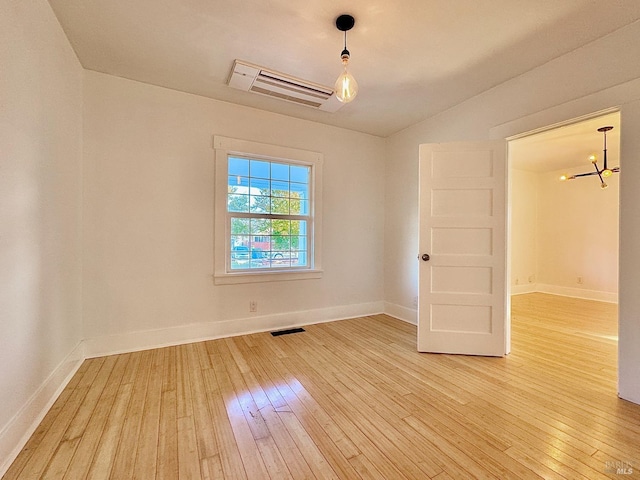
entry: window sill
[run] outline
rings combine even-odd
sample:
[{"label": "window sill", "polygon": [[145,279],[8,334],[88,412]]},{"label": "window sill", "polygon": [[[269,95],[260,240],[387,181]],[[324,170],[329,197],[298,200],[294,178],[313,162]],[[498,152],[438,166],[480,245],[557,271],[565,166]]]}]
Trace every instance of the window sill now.
[{"label": "window sill", "polygon": [[258,283],[282,281],[304,280],[311,279],[317,279],[322,278],[323,270],[306,270],[304,271],[262,272],[250,273],[227,273],[214,275],[214,284],[219,285]]}]

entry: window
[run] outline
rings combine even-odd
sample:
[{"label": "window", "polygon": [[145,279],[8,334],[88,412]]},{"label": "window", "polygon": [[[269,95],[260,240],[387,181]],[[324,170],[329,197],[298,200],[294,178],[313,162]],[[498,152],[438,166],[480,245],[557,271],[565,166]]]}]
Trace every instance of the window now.
[{"label": "window", "polygon": [[322,159],[322,154],[216,136],[214,142],[216,152],[215,239],[215,283],[238,283],[306,278],[319,278],[321,274],[319,245]]}]

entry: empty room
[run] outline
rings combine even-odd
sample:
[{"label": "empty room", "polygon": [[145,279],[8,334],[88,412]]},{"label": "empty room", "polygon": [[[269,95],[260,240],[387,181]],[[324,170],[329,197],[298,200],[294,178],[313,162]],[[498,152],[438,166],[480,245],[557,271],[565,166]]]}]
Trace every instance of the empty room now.
[{"label": "empty room", "polygon": [[[451,479],[482,478],[634,478],[640,475],[640,162],[640,4],[634,0],[498,1],[292,2],[0,0],[0,477],[5,478]],[[590,151],[599,155],[543,173],[514,159],[518,142],[587,123]],[[612,125],[609,164],[603,164],[603,126]],[[579,245],[573,241],[592,212],[596,217]],[[563,217],[572,201],[583,207],[575,217]],[[575,179],[555,179],[560,170]]]}]

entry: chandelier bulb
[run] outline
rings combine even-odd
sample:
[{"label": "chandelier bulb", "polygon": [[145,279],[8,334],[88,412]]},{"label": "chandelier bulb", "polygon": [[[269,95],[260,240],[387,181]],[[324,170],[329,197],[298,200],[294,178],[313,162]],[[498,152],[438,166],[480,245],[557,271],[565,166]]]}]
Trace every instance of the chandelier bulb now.
[{"label": "chandelier bulb", "polygon": [[612,170],[608,169],[606,169],[602,171],[602,176],[606,178],[611,177],[613,173]]},{"label": "chandelier bulb", "polygon": [[348,72],[347,68],[348,58],[347,59],[343,59],[344,69],[343,73],[338,78],[335,84],[335,93],[338,100],[344,103],[349,103],[355,98],[358,92],[358,85],[354,77]]},{"label": "chandelier bulb", "polygon": [[606,189],[608,186],[609,185],[604,182],[601,183],[601,188],[604,189]]}]

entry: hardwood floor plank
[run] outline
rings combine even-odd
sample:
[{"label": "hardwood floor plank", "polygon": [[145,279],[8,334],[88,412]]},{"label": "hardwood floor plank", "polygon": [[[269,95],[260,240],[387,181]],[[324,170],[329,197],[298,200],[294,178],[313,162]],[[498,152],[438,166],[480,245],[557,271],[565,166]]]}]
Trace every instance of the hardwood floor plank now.
[{"label": "hardwood floor plank", "polygon": [[143,418],[148,385],[152,362],[155,350],[141,351],[140,361],[133,384],[133,389],[127,410],[124,418],[124,422],[112,471],[112,477],[117,478],[132,478],[138,449],[144,442],[140,442],[140,432]]},{"label": "hardwood floor plank", "polygon": [[113,356],[117,360],[115,365],[111,371],[110,375],[90,419],[83,432],[73,458],[69,465],[64,478],[71,480],[81,478],[87,478],[88,473],[95,455],[109,415],[115,401],[122,377],[130,359],[130,354]]},{"label": "hardwood floor plank", "polygon": [[113,467],[123,426],[123,421],[133,390],[133,386],[130,382],[121,385],[106,423],[104,432],[101,438],[91,466],[89,472],[88,478],[97,479],[109,479]]},{"label": "hardwood floor plank", "polygon": [[157,463],[160,423],[160,414],[162,395],[162,377],[165,349],[157,349],[152,351],[153,353],[144,403],[143,412],[141,421],[139,438],[144,440],[139,442],[132,478],[143,480],[156,478],[156,467]]},{"label": "hardwood floor plank", "polygon": [[156,478],[163,480],[171,480],[179,477],[178,455],[177,390],[176,376],[177,368],[177,347],[167,347],[165,351],[162,374],[162,388],[160,410],[160,418],[158,448],[158,455],[156,459]]},{"label": "hardwood floor plank", "polygon": [[196,479],[201,477],[200,464],[200,458],[198,453],[197,440],[197,436],[193,418],[189,416],[184,416],[177,419],[177,430],[178,468],[179,478],[192,478]]},{"label": "hardwood floor plank", "polygon": [[37,451],[32,454],[19,475],[25,478],[40,478],[64,437],[64,434],[81,405],[90,388],[92,380],[98,373],[105,359],[92,359],[92,360],[80,380],[71,390],[71,394],[59,411],[55,414],[55,418],[51,423],[49,428],[47,434],[43,436],[37,447]]},{"label": "hardwood floor plank", "polygon": [[512,352],[505,358],[493,358],[417,353],[415,327],[382,314],[305,327],[305,332],[276,337],[263,333],[85,360],[2,479],[66,478],[117,479],[316,479],[522,479],[552,478],[568,480],[620,478],[617,465],[631,466],[634,472],[624,478],[640,478],[640,406],[617,398],[617,308],[613,305],[534,293],[513,297]]},{"label": "hardwood floor plank", "polygon": [[[224,400],[219,390],[217,378],[213,369],[209,369],[203,371],[212,420],[217,443],[220,449],[225,454],[220,456],[224,473],[227,478],[247,479],[247,475],[243,464],[242,459],[233,431],[229,417],[228,417]],[[220,360],[216,357],[214,364]]]},{"label": "hardwood floor plank", "polygon": [[[219,351],[220,342],[216,343],[211,342],[208,346],[210,356],[213,349],[215,358],[212,359],[216,381],[220,389],[220,394],[224,402],[224,408],[230,424],[234,441],[245,471],[248,478],[269,478],[264,462],[261,456],[256,454],[257,446],[251,430],[245,418],[244,413],[233,388]],[[229,443],[231,438],[226,438]],[[233,470],[239,470],[237,467]]]},{"label": "hardwood floor plank", "polygon": [[[191,392],[190,396],[192,404],[193,419],[195,423],[195,428],[198,450],[199,458],[212,458],[219,454],[219,449],[215,438],[214,425],[211,418],[204,379],[202,375],[202,365],[199,352],[195,344],[190,344],[185,346],[187,353],[187,357],[189,364],[189,381]],[[207,367],[210,366],[205,348],[205,354],[208,360],[204,363]]]},{"label": "hardwood floor plank", "polygon": [[[285,377],[280,375],[270,362],[259,362],[257,357],[247,357],[251,365],[251,369],[260,379],[260,383],[266,387],[266,394],[272,401],[273,413],[293,412],[304,427],[306,431],[311,434],[322,453],[334,470],[343,478],[357,478],[356,473],[347,459],[361,453],[326,413],[298,383],[293,387],[287,383]],[[270,422],[271,418],[276,419],[281,423],[279,417],[273,417],[270,408],[265,408],[265,419],[273,436],[279,444],[280,439],[285,446],[285,451],[290,452],[291,460],[285,456],[290,469],[295,478],[303,478],[310,470],[295,444],[291,445],[289,441],[290,437],[287,431],[282,432]],[[303,477],[296,477],[300,472]]]}]

